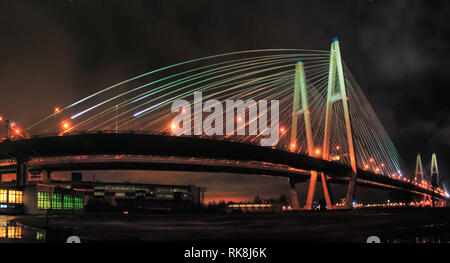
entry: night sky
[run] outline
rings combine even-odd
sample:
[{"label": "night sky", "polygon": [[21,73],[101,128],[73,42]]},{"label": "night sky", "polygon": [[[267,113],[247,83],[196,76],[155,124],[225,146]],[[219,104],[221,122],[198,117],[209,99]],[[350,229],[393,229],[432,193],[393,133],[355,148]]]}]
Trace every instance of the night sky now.
[{"label": "night sky", "polygon": [[[0,114],[24,126],[32,123],[51,113],[56,105],[66,105],[110,85],[151,70],[186,60],[233,51],[270,48],[299,48],[328,50],[332,37],[339,36],[342,55],[410,170],[414,170],[416,153],[420,152],[428,174],[432,152],[437,152],[441,175],[447,176],[450,150],[450,125],[448,85],[450,81],[449,39],[450,31],[450,0],[421,1],[407,0],[365,1],[361,0],[347,1],[244,1],[240,0],[178,1],[98,1],[90,0],[44,1],[0,0]],[[233,200],[250,199],[254,196],[275,197],[288,190],[287,180],[258,176],[169,173],[130,172],[126,178],[123,172],[96,173],[96,179],[119,181],[127,180],[144,182],[194,184],[208,186],[208,198]],[[94,174],[88,171],[87,178]]]}]

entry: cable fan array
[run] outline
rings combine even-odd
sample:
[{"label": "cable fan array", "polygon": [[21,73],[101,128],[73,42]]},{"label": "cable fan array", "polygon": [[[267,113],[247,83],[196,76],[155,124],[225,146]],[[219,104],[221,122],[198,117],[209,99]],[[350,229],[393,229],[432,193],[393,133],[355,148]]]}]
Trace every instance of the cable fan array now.
[{"label": "cable fan array", "polygon": [[[272,49],[235,52],[202,58],[176,64],[143,74],[106,88],[79,100],[51,114],[27,128],[28,133],[36,135],[56,133],[62,135],[77,132],[103,132],[136,131],[172,134],[171,120],[179,113],[171,113],[171,106],[174,101],[181,99],[193,102],[195,92],[201,92],[204,100],[241,100],[246,101],[279,100],[280,138],[277,148],[302,154],[313,155],[320,159],[324,137],[326,104],[330,62],[330,52],[326,51],[294,49]],[[358,167],[385,176],[403,176],[399,154],[348,68],[344,64],[344,71],[356,158]],[[304,124],[300,118],[297,134],[295,149],[292,149],[290,139],[295,66],[300,57],[304,64],[309,110],[314,141],[314,153],[308,153]],[[330,160],[349,164],[348,147],[343,110],[341,103],[334,103],[330,139]],[[214,138],[246,143],[258,143],[260,135],[218,135]],[[238,123],[243,121],[247,130],[257,119],[236,119],[235,129],[239,127]]]}]

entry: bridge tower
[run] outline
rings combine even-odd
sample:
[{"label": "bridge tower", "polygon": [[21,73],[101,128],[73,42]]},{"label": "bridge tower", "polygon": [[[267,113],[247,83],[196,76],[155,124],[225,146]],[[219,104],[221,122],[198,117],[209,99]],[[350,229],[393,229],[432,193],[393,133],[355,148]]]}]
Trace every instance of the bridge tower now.
[{"label": "bridge tower", "polygon": [[[308,155],[312,156],[314,152],[314,143],[310,118],[310,112],[307,91],[307,87],[304,68],[304,64],[300,58],[296,65],[295,76],[293,106],[290,148],[294,149],[296,148],[297,128],[298,120],[303,114],[307,143],[307,147]],[[314,199],[318,173],[315,171],[310,171],[310,180],[309,187],[305,209],[312,210],[312,203]],[[328,208],[332,209],[332,204],[325,175],[323,173],[321,177],[325,199]],[[294,209],[300,209],[298,204]],[[294,198],[293,194],[291,189],[291,196]],[[300,98],[301,100],[301,108],[300,105]],[[291,188],[292,190],[292,183]]]},{"label": "bridge tower", "polygon": [[[433,193],[435,190],[435,188],[439,187],[441,182],[440,183],[439,172],[437,162],[437,158],[435,153],[433,153],[432,156],[430,172],[430,177],[432,189]],[[435,206],[435,198],[433,195],[431,198],[433,209]]]},{"label": "bridge tower", "polygon": [[431,169],[430,173],[432,182],[434,181],[436,186],[441,186],[441,179],[439,173],[437,161],[437,158],[436,153],[433,153],[432,156],[431,165]]},{"label": "bridge tower", "polygon": [[[341,101],[344,115],[347,141],[348,141],[348,152],[350,159],[351,168],[352,168],[345,201],[344,208],[351,209],[356,189],[357,171],[357,167],[353,141],[351,124],[346,91],[346,86],[338,38],[336,36],[331,43],[328,88],[326,106],[325,127],[323,149],[323,159],[328,160],[330,151],[330,140],[333,106],[334,103]],[[339,91],[335,91],[336,87],[336,84],[338,84]],[[337,79],[338,83],[336,83],[336,73],[337,75]]]},{"label": "bridge tower", "polygon": [[421,156],[419,152],[417,156],[416,163],[415,178],[414,178],[416,182],[422,183],[425,179],[423,169],[422,161],[421,160]]}]

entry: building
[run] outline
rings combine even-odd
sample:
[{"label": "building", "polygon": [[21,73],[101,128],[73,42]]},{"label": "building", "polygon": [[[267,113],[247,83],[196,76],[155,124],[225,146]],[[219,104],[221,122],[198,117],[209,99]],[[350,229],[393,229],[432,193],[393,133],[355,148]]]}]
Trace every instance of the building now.
[{"label": "building", "polygon": [[280,212],[288,210],[288,206],[283,206],[279,204],[263,203],[240,203],[238,204],[228,204],[225,210],[225,212],[232,213],[237,213],[235,212],[244,213],[260,213],[264,212],[273,213]]},{"label": "building", "polygon": [[32,215],[47,214],[72,214],[83,211],[84,205],[84,192],[72,189],[66,189],[56,185],[43,184],[39,183],[31,183],[24,187],[14,187],[12,183],[2,183],[0,187],[0,214],[28,214]]},{"label": "building", "polygon": [[100,208],[102,209],[106,206],[115,210],[127,211],[140,210],[165,210],[169,211],[178,210],[184,210],[202,206],[206,189],[192,185],[173,185],[126,183],[115,183],[83,181],[81,173],[72,173],[72,181],[59,181],[53,180],[44,182],[36,180],[28,182],[27,186],[20,188],[16,187],[16,182],[6,182],[0,183],[0,214],[29,214],[33,215],[46,214],[70,214],[83,212],[86,206],[93,209]]},{"label": "building", "polygon": [[122,183],[94,182],[84,182],[71,180],[70,182],[56,181],[52,181],[52,184],[58,184],[67,189],[76,189],[83,192],[86,205],[98,203],[105,203],[112,207],[122,210],[183,210],[203,206],[205,188],[199,187],[192,185],[172,185],[150,184],[143,184],[126,182]]},{"label": "building", "polygon": [[18,214],[23,213],[23,189],[19,189],[12,187],[1,187],[0,190],[0,214]]}]

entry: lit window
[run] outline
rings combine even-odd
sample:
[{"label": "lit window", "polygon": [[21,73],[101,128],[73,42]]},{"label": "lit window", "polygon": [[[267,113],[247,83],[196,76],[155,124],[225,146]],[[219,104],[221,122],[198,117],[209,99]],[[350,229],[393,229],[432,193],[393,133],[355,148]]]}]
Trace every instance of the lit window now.
[{"label": "lit window", "polygon": [[22,228],[15,226],[8,226],[8,238],[13,239],[21,239],[22,237]]},{"label": "lit window", "polygon": [[45,234],[41,232],[36,232],[36,239],[39,240],[45,240]]},{"label": "lit window", "polygon": [[62,208],[62,195],[58,193],[54,193],[52,196],[52,209],[59,210],[63,209]]},{"label": "lit window", "polygon": [[73,196],[68,195],[64,195],[64,201],[63,203],[64,209],[69,210],[73,209],[74,207],[74,201]]},{"label": "lit window", "polygon": [[50,193],[46,192],[38,192],[38,209],[45,210],[50,209],[51,205],[50,200]]},{"label": "lit window", "polygon": [[1,228],[0,226],[0,238],[6,238],[7,236],[7,228],[6,226],[2,226]]},{"label": "lit window", "polygon": [[75,197],[75,201],[74,206],[75,204],[75,210],[82,210],[84,205],[83,198],[79,197]]},{"label": "lit window", "polygon": [[2,190],[4,189],[0,190],[0,203],[7,203],[7,190]]},{"label": "lit window", "polygon": [[22,202],[22,191],[9,190],[8,193],[8,203],[21,204]]}]

